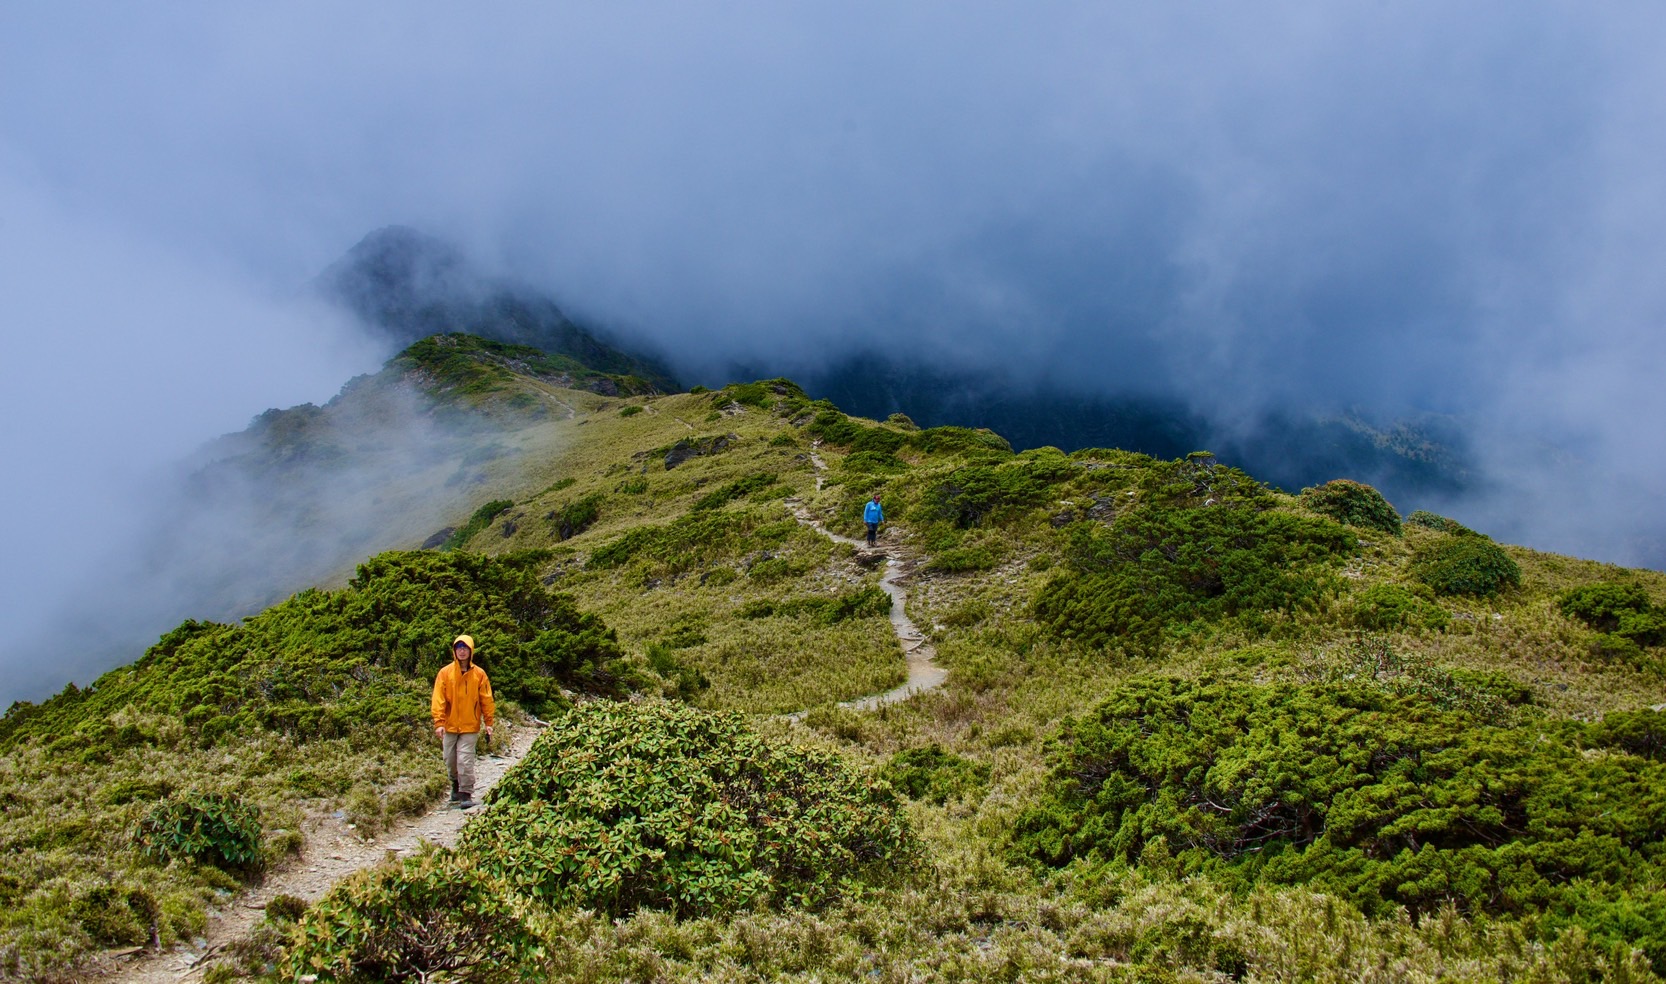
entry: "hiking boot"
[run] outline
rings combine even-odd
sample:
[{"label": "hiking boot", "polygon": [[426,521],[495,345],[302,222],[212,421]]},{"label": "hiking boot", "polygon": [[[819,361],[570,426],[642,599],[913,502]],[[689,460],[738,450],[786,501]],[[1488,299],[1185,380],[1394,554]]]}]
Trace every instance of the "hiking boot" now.
[{"label": "hiking boot", "polygon": [[454,777],[451,782],[450,802],[455,803],[460,801],[463,797],[458,790],[457,781]]},{"label": "hiking boot", "polygon": [[454,807],[456,809],[465,811],[476,807],[478,804],[466,795],[455,802]]}]

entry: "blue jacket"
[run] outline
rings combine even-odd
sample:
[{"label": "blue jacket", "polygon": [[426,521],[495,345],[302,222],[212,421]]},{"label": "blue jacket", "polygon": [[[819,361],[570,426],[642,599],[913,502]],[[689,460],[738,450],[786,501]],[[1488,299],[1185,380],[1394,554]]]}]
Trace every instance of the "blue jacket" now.
[{"label": "blue jacket", "polygon": [[882,507],[878,502],[871,500],[866,504],[864,511],[864,523],[877,523],[885,521]]}]

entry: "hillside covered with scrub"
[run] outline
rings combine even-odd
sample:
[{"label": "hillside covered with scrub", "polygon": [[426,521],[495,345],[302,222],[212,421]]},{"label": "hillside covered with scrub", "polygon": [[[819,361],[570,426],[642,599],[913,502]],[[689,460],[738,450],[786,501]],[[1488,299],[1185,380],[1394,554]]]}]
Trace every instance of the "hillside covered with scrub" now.
[{"label": "hillside covered with scrub", "polygon": [[[240,455],[281,482],[285,468],[329,469],[329,448],[351,447],[357,397],[418,386],[422,414],[447,423],[448,454],[431,476],[460,500],[445,522],[236,624],[186,621],[125,667],[0,718],[0,979],[73,980],[109,951],[190,946],[245,887],[306,863],[308,817],[338,813],[364,838],[440,805],[446,778],[427,725],[427,689],[455,632],[472,632],[508,722],[542,730],[451,847],[364,869],[313,902],[287,897],[205,966],[204,980],[469,980],[1648,981],[1666,974],[1666,717],[1666,574],[1528,551],[1424,511],[1402,515],[1372,488],[1344,478],[1293,494],[1200,452],[1169,461],[1112,449],[1017,451],[991,431],[853,418],[779,378],[675,395],[501,344],[444,335],[420,343],[329,407],[270,414],[237,440]],[[881,583],[889,559],[908,591],[907,613],[949,673],[943,686],[869,711],[840,705],[902,684],[905,658]],[[888,519],[875,553],[825,535],[860,536],[860,505],[877,491]]]}]

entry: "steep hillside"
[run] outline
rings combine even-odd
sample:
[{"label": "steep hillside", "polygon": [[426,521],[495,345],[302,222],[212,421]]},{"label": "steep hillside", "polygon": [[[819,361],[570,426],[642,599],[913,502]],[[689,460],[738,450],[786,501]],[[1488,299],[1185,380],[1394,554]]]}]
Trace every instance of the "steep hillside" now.
[{"label": "steep hillside", "polygon": [[265,411],[244,431],[216,439],[179,468],[130,563],[112,563],[88,574],[83,595],[73,600],[50,633],[65,653],[49,665],[18,657],[19,677],[0,687],[0,696],[40,698],[72,679],[84,683],[126,660],[183,616],[223,620],[248,616],[308,585],[341,584],[365,556],[386,549],[420,546],[429,535],[493,497],[525,494],[549,482],[547,461],[554,447],[569,439],[578,416],[611,396],[653,391],[644,379],[598,372],[567,357],[459,334],[416,341],[376,374],[353,379],[328,403]]},{"label": "steep hillside", "polygon": [[[230,810],[270,871],[294,863],[300,814],[344,809],[370,827],[432,802],[442,770],[420,734],[421,694],[451,632],[475,627],[517,705],[553,722],[526,764],[511,773],[457,847],[367,871],[303,913],[279,911],[208,973],[343,978],[446,972],[454,979],[1315,980],[1649,980],[1666,969],[1666,714],[1666,576],[1514,548],[1427,512],[1402,516],[1371,487],[1341,480],[1289,496],[1201,452],[1168,461],[1110,449],[1015,451],[992,431],[854,419],[779,379],[686,394],[604,396],[571,388],[516,355],[455,338],[438,349],[469,354],[456,374],[415,353],[474,429],[457,446],[503,447],[428,539],[433,549],[374,557],[341,591],[304,593],[237,627],[187,623],[132,666],[42,705],[16,706],[0,724],[0,844],[8,853],[0,969],[14,976],[65,974],[98,947],[192,939],[208,905],[249,875],[238,862],[164,854],[143,823],[158,810]],[[887,555],[908,570],[909,612],[950,672],[943,687],[868,712],[840,704],[899,683],[904,659],[877,582]],[[815,527],[859,537],[861,503],[877,491],[888,515],[877,552],[834,542]],[[322,442],[301,412],[293,460],[311,463]],[[288,445],[274,439],[249,452],[276,468]]]}]

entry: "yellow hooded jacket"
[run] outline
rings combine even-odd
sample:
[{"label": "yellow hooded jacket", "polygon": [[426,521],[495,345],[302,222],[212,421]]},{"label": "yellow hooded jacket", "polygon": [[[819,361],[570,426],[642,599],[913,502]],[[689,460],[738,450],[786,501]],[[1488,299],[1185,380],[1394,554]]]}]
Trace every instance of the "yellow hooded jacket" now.
[{"label": "yellow hooded jacket", "polygon": [[466,674],[461,672],[458,662],[454,661],[441,669],[435,679],[431,705],[434,726],[453,733],[467,734],[481,731],[482,724],[487,728],[494,727],[495,707],[490,683],[484,670],[474,665]]}]

